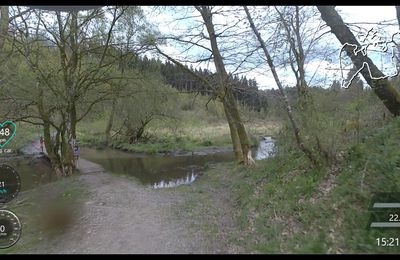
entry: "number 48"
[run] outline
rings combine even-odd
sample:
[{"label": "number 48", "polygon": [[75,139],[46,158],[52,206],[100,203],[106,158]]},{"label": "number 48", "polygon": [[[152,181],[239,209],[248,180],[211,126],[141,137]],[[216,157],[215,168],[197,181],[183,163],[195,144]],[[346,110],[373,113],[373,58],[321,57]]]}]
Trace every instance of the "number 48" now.
[{"label": "number 48", "polygon": [[5,136],[3,135],[8,136],[10,135],[10,129],[8,128],[2,128],[0,131],[0,135],[1,135]]}]

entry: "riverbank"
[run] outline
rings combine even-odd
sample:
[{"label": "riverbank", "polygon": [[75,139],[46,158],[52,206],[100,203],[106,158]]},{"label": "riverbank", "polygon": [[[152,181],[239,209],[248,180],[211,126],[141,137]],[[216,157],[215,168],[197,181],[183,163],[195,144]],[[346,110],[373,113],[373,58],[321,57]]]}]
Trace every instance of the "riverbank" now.
[{"label": "riverbank", "polygon": [[[399,148],[400,132],[400,120],[396,118],[383,127],[373,129],[361,137],[360,141],[343,154],[343,158],[330,168],[310,169],[306,163],[307,159],[301,152],[280,150],[275,157],[259,162],[253,168],[235,167],[223,163],[215,174],[222,179],[224,174],[231,177],[224,179],[223,185],[230,187],[232,197],[228,199],[234,202],[237,215],[239,234],[233,234],[232,240],[237,240],[246,250],[264,253],[320,253],[324,254],[359,253],[400,253],[400,246],[385,247],[377,244],[377,238],[386,237],[398,237],[398,229],[380,229],[368,228],[372,213],[370,209],[375,194],[382,192],[391,194],[397,198],[400,184],[400,152]],[[283,144],[277,143],[278,147]]]},{"label": "riverbank", "polygon": [[[145,142],[139,142],[131,144],[119,139],[114,140],[110,147],[106,147],[104,141],[105,136],[104,131],[103,120],[97,120],[79,125],[77,133],[77,141],[80,146],[101,149],[111,148],[118,150],[146,155],[147,154],[155,154],[173,156],[202,155],[233,151],[232,147],[229,129],[228,125],[224,122],[218,123],[210,123],[198,122],[192,125],[186,124],[179,129],[174,129],[170,127],[154,126],[148,128],[147,133],[151,138]],[[40,145],[38,141],[42,133],[40,127],[33,126],[27,123],[17,122],[17,131],[15,136],[7,147],[13,150],[13,153],[8,156],[12,157],[33,154],[25,149],[33,147],[28,145],[35,141],[36,146],[33,148],[38,155],[40,152]],[[280,123],[276,121],[272,121],[264,122],[261,118],[250,122],[246,122],[246,127],[252,146],[256,147],[261,137],[266,135],[271,136],[275,136],[281,127]]]},{"label": "riverbank", "polygon": [[[223,152],[232,151],[232,147],[229,129],[227,123],[213,123],[213,124],[189,126],[184,126],[177,130],[166,127],[162,128],[158,127],[150,127],[146,132],[150,136],[149,140],[130,144],[122,139],[115,139],[111,144],[111,148],[128,152],[150,154],[173,155],[209,154]],[[85,124],[77,134],[78,142],[81,146],[84,146],[98,149],[102,149],[106,148],[104,141],[105,136],[104,131],[96,120],[96,122]],[[278,122],[263,122],[259,121],[245,123],[252,146],[256,146],[262,136],[266,135],[275,136],[281,127]]]},{"label": "riverbank", "polygon": [[[199,219],[194,220],[192,211],[188,210],[188,206],[196,199],[196,193],[191,194],[188,189],[153,189],[142,185],[136,182],[135,178],[124,175],[107,173],[103,171],[81,171],[81,173],[54,181],[20,193],[16,199],[7,205],[7,209],[15,212],[20,219],[23,226],[23,233],[19,242],[10,248],[2,250],[2,253],[178,253],[213,253],[238,252],[228,242],[210,243],[210,237],[209,230],[197,227],[211,227],[220,224],[223,230],[227,227],[234,228],[233,222],[228,221],[223,217],[229,210],[230,205],[220,201],[223,197],[217,196],[213,197],[216,202],[204,197],[204,202],[214,208],[220,209],[220,217],[210,220],[210,211],[202,211],[200,215],[196,214]],[[216,192],[208,188],[208,177],[204,177],[200,189],[209,190],[202,194],[210,196]],[[36,141],[24,150],[34,154],[38,153]],[[213,236],[221,232],[213,230]],[[81,167],[85,168],[85,164],[80,161]]]},{"label": "riverbank", "polygon": [[[237,226],[230,217],[235,210],[230,208],[230,204],[226,204],[226,199],[230,197],[224,188],[215,193],[218,186],[214,180],[202,177],[198,184],[187,185],[174,189],[153,189],[142,186],[127,176],[97,172],[99,173],[79,174],[53,182],[20,194],[7,208],[13,211],[19,216],[23,226],[23,233],[18,243],[9,249],[2,250],[2,253],[185,253],[231,253],[240,252],[236,246],[232,245],[227,236]],[[202,205],[204,211],[194,205]]]},{"label": "riverbank", "polygon": [[[376,129],[363,138],[359,144],[354,145],[334,167],[310,170],[305,163],[306,159],[303,154],[297,151],[279,153],[274,157],[264,161],[258,161],[254,167],[248,168],[229,163],[220,163],[209,166],[207,171],[193,183],[170,189],[152,189],[141,186],[130,177],[105,173],[78,175],[41,187],[35,191],[39,197],[30,193],[21,194],[11,209],[21,216],[24,227],[24,234],[19,243],[3,252],[73,252],[100,252],[206,253],[399,253],[399,247],[381,247],[376,244],[376,237],[395,237],[397,230],[372,230],[367,228],[371,213],[369,209],[374,192],[398,192],[400,151],[398,147],[400,120],[396,119],[383,127]],[[73,225],[63,231],[45,232],[28,223],[33,219],[29,208],[37,208],[38,204],[43,202],[42,197],[64,201],[63,205],[72,205],[77,211],[75,217],[71,217]],[[144,246],[136,235],[152,247]],[[114,219],[122,219],[122,223],[114,224]],[[157,226],[157,231],[146,226]],[[44,219],[41,215],[35,219]],[[143,246],[139,250],[136,245]]]},{"label": "riverbank", "polygon": [[[259,253],[242,241],[243,235],[241,234],[240,221],[241,210],[237,203],[238,194],[235,194],[234,184],[240,182],[240,175],[234,173],[243,168],[235,165],[232,161],[232,163],[220,163],[212,166],[197,180],[193,184],[178,186],[175,191],[185,195],[185,200],[180,210],[176,211],[179,220],[185,220],[193,236],[201,237],[200,242],[202,246],[212,252],[225,254],[252,253]],[[208,253],[206,250],[201,253]]]},{"label": "riverbank", "polygon": [[[40,186],[35,189],[24,192],[8,207],[20,217],[23,224],[24,234],[16,245],[2,252],[7,253],[231,253],[254,252],[242,246],[237,239],[240,235],[237,215],[241,212],[236,206],[232,190],[233,184],[240,181],[232,176],[230,171],[236,168],[233,163],[211,164],[202,176],[191,184],[168,189],[152,189],[139,184],[136,179],[125,175],[105,173],[104,171],[83,171],[79,174]],[[36,154],[40,153],[40,144],[36,141],[24,149],[25,153]],[[209,148],[201,153],[219,152],[221,148]],[[85,163],[81,164],[80,158],[80,166],[84,168]],[[195,155],[201,155],[199,149]]]}]

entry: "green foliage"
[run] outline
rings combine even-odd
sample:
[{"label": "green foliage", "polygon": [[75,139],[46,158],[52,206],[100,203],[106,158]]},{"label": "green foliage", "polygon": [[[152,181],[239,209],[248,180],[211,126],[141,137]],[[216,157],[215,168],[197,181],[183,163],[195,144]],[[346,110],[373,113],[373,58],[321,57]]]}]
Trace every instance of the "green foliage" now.
[{"label": "green foliage", "polygon": [[[318,157],[321,162],[326,162],[332,164],[341,159],[341,155],[353,145],[361,142],[361,137],[377,127],[384,125],[390,117],[382,103],[376,96],[371,89],[362,90],[346,89],[337,90],[317,88],[309,88],[308,93],[310,98],[303,103],[301,103],[293,89],[289,91],[291,101],[293,105],[295,117],[298,121],[300,129],[300,134],[304,141],[304,144]],[[298,149],[293,132],[292,128],[285,115],[283,118],[285,122],[278,139],[278,145],[281,150],[288,151],[294,149]],[[284,115],[285,111],[282,109],[280,113]]]},{"label": "green foliage", "polygon": [[[12,43],[8,42],[1,54],[1,85],[0,98],[5,101],[0,105],[0,109],[7,118],[15,121],[23,120],[37,124],[49,123],[51,127],[50,131],[63,135],[61,141],[75,135],[75,125],[83,118],[90,114],[92,108],[97,104],[110,99],[124,87],[136,74],[123,75],[128,63],[136,57],[135,49],[139,47],[138,39],[148,26],[141,11],[140,7],[116,7],[110,6],[97,10],[76,13],[69,15],[51,12],[32,12],[24,20],[25,25],[30,24],[38,24],[34,31],[24,32],[25,26],[19,24]],[[71,157],[72,153],[64,154],[69,149],[62,149],[60,160]],[[56,156],[50,156],[53,165],[61,165]],[[52,140],[45,140],[50,144]],[[113,23],[109,20],[114,18]]]},{"label": "green foliage", "polygon": [[[112,135],[114,135],[111,146],[114,148],[128,151],[154,153],[181,150],[191,151],[212,146],[217,147],[231,146],[231,139],[228,125],[225,118],[222,105],[218,102],[210,102],[205,106],[208,100],[207,96],[185,93],[180,93],[173,89],[160,83],[156,80],[151,80],[143,77],[142,82],[133,80],[122,96],[126,96],[125,101],[120,103],[115,115]],[[104,147],[104,132],[107,124],[111,103],[106,102],[94,107],[92,113],[78,125],[78,143],[99,148]],[[268,134],[273,135],[279,127],[275,122],[262,122],[263,114],[245,109],[241,106],[242,117],[246,122],[246,126],[253,145],[258,143],[259,136]],[[126,128],[122,127],[124,120],[130,118],[132,126],[139,124],[147,114],[159,112],[166,116],[156,116],[145,128],[145,133],[148,138],[140,140],[130,144],[129,139],[125,133]],[[184,109],[187,104],[191,106],[190,110]],[[146,95],[154,93],[153,97]],[[122,134],[116,134],[119,129]],[[152,81],[156,85],[151,85]],[[138,90],[143,90],[142,94]]]},{"label": "green foliage", "polygon": [[351,145],[340,165],[335,165],[333,169],[325,168],[313,171],[309,169],[305,163],[306,159],[303,154],[292,150],[280,149],[277,156],[266,161],[259,162],[255,168],[249,169],[236,169],[233,174],[242,181],[235,183],[234,191],[240,214],[239,218],[246,243],[247,249],[267,253],[375,253],[400,252],[399,247],[385,248],[376,246],[376,238],[384,236],[398,236],[395,230],[371,230],[367,229],[370,214],[368,210],[374,192],[398,192],[400,185],[400,152],[399,148],[400,132],[400,119],[395,119],[384,127],[376,128],[363,133],[360,143]]},{"label": "green foliage", "polygon": [[138,131],[143,131],[152,120],[162,120],[166,118],[175,118],[174,108],[177,102],[177,92],[171,88],[163,85],[160,81],[149,78],[145,78],[144,80],[130,82],[126,91],[128,95],[118,100],[117,111],[115,118],[117,125],[124,125],[124,133],[121,135],[125,135],[128,140],[133,137],[137,139]]}]

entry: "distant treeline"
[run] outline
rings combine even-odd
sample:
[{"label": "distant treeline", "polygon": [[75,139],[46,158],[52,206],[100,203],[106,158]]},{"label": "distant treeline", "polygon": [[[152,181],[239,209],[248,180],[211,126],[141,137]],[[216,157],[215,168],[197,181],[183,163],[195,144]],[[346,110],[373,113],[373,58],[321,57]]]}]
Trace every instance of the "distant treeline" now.
[{"label": "distant treeline", "polygon": [[[212,86],[213,82],[214,73],[206,69],[196,69],[192,66],[186,67],[199,76],[197,77],[191,74],[174,64],[168,61],[164,63],[158,59],[148,59],[146,55],[142,58],[136,58],[136,67],[142,70],[149,71],[155,73],[159,72],[166,84],[169,84],[180,91],[193,92],[199,92],[203,95],[207,95],[211,94],[211,87],[206,82],[202,81],[199,77],[206,79]],[[231,76],[232,84],[235,86],[234,95],[237,101],[241,104],[253,110],[260,111],[267,109],[267,92],[258,89],[258,85],[255,79],[247,79],[245,75],[240,77],[236,75]]]}]

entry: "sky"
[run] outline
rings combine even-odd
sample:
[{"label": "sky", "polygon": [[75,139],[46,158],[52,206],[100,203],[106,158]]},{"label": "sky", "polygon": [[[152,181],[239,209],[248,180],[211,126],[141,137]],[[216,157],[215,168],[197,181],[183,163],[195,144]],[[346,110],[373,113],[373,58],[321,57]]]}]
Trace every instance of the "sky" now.
[{"label": "sky", "polygon": [[[396,16],[396,12],[394,6],[337,6],[336,8],[339,12],[346,23],[355,23],[359,26],[363,27],[366,31],[374,27],[373,23],[385,21],[396,24],[393,26],[387,26],[385,29],[392,34],[398,31]],[[176,34],[182,29],[186,28],[194,23],[200,23],[201,19],[198,15],[197,11],[193,9],[187,13],[188,10],[182,7],[178,12],[167,7],[161,10],[148,6],[143,7],[146,14],[147,19],[157,26],[161,34]],[[332,45],[333,49],[337,49],[336,58],[328,60],[315,60],[306,65],[309,73],[308,78],[314,77],[310,84],[321,84],[326,86],[331,84],[333,79],[341,77],[340,73],[338,60],[341,46],[338,40],[332,34],[326,37],[327,41]],[[260,88],[276,88],[276,84],[268,68],[259,68],[242,74],[249,78],[256,78]],[[162,50],[169,55],[176,58],[183,58],[182,48],[185,47],[176,45],[173,41],[167,41],[168,44],[163,46]],[[285,85],[291,85],[296,81],[289,70],[278,69],[278,73]],[[381,63],[382,68],[390,66],[390,59],[372,54],[368,55],[377,63]],[[235,22],[231,16],[228,23],[225,17],[219,16],[214,22],[217,24],[227,25]],[[178,17],[182,17],[183,14],[195,17],[189,21],[185,20],[171,21]],[[196,50],[191,52],[185,52],[185,54],[191,54],[191,60],[201,55]],[[200,67],[204,68],[206,67],[212,71],[215,71],[212,62],[207,64],[203,63]],[[201,42],[205,45],[209,44],[206,42]],[[242,27],[238,25],[237,30]],[[230,47],[229,43],[226,47]]]}]

